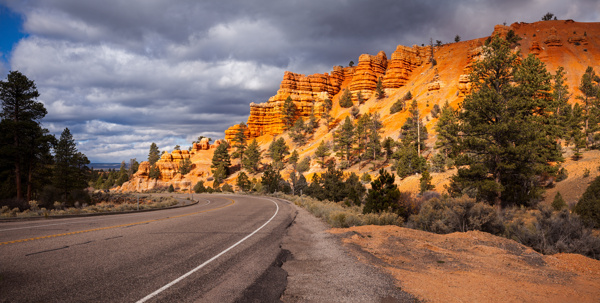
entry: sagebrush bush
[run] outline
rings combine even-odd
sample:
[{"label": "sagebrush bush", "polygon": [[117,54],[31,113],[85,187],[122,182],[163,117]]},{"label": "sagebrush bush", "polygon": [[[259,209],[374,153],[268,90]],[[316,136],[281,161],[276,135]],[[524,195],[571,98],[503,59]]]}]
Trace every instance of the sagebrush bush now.
[{"label": "sagebrush bush", "polygon": [[564,209],[559,212],[553,212],[551,208],[543,205],[540,209],[533,222],[527,223],[521,218],[515,220],[506,224],[506,236],[534,249],[535,250],[544,254],[567,253],[576,253],[600,260],[600,239],[594,236],[589,228],[586,227],[578,216],[574,214],[570,214],[568,210]]},{"label": "sagebrush bush", "polygon": [[447,197],[434,198],[424,202],[421,206],[419,213],[411,216],[409,226],[426,231],[437,233],[466,232],[472,230],[478,230],[495,234],[500,234],[503,230],[503,225],[497,213],[493,207],[485,203],[477,202],[473,199],[466,197],[453,198]]}]

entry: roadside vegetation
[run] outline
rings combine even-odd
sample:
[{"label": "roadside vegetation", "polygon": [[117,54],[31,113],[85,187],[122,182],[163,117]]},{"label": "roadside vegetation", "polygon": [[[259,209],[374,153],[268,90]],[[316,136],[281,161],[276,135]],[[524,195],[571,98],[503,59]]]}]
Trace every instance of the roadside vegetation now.
[{"label": "roadside vegetation", "polygon": [[[97,193],[91,196],[90,203],[83,203],[75,202],[74,205],[70,206],[63,202],[56,202],[50,207],[40,207],[37,201],[33,200],[29,202],[28,208],[22,211],[18,208],[10,208],[5,205],[0,208],[0,217],[4,218],[27,217],[43,217],[69,215],[105,213],[138,211],[138,195],[131,194]],[[139,210],[157,209],[169,207],[180,204],[174,197],[161,196],[139,195]]]}]

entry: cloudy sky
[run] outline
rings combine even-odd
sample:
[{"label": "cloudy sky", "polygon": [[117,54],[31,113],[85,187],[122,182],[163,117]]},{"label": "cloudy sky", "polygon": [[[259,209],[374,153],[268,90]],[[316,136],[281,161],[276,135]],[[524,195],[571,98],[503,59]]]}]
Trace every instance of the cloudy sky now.
[{"label": "cloudy sky", "polygon": [[161,150],[172,150],[177,143],[186,149],[199,135],[222,139],[226,127],[247,120],[250,102],[264,102],[275,93],[286,70],[307,74],[329,72],[334,65],[347,65],[350,60],[357,62],[360,54],[384,50],[389,56],[398,44],[409,45],[427,43],[430,38],[450,43],[458,33],[464,40],[491,35],[494,25],[519,21],[532,22],[539,20],[548,11],[560,18],[586,22],[600,22],[600,2],[596,0],[459,0],[453,1],[399,0],[270,0],[208,1],[188,0],[0,0],[0,79],[5,78],[9,70],[18,70],[35,81],[48,113],[42,123],[57,136],[67,126],[78,142],[78,148],[93,162],[118,162],[132,158],[146,160],[150,144],[155,141]]}]

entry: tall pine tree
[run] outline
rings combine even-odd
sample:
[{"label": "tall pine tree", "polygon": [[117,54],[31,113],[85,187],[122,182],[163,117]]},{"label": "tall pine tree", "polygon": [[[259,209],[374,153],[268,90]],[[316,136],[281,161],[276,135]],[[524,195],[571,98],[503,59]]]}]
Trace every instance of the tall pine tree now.
[{"label": "tall pine tree", "polygon": [[65,128],[60,137],[55,149],[55,163],[53,177],[54,175],[53,182],[55,187],[59,189],[64,198],[64,202],[72,202],[70,198],[69,194],[76,190],[84,189],[87,185],[87,176],[89,172],[89,168],[86,166],[90,163],[87,157],[83,154],[77,151],[76,144],[68,128]]}]

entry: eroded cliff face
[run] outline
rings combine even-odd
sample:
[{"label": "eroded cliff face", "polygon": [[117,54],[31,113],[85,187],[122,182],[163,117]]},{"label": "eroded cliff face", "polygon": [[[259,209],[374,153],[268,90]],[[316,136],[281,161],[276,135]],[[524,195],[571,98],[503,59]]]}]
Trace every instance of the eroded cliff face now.
[{"label": "eroded cliff face", "polygon": [[[441,46],[398,46],[389,58],[383,51],[375,55],[363,54],[358,59],[358,64],[353,67],[336,66],[328,73],[308,75],[285,72],[278,91],[264,103],[251,103],[246,135],[249,139],[257,138],[262,149],[266,150],[273,137],[284,133],[283,114],[283,103],[289,96],[298,108],[297,117],[306,120],[312,112],[318,118],[322,116],[324,100],[331,99],[333,103],[331,126],[335,128],[337,124],[350,114],[350,110],[339,106],[339,98],[346,88],[352,93],[354,101],[361,113],[378,113],[384,125],[381,136],[396,138],[408,114],[406,110],[390,115],[390,106],[409,91],[417,101],[419,112],[430,134],[429,145],[433,146],[435,139],[434,126],[437,119],[430,114],[434,105],[442,106],[447,102],[456,108],[471,91],[470,74],[478,60],[483,58],[483,47],[488,36],[477,39],[445,44]],[[513,51],[523,58],[532,53],[545,63],[548,71],[553,74],[559,66],[564,67],[568,86],[572,95],[570,103],[577,102],[576,96],[580,95],[578,88],[581,76],[588,65],[600,71],[600,23],[584,23],[567,20],[555,20],[531,23],[515,23],[509,26],[499,25],[494,27],[492,34],[506,36],[511,30],[522,39],[514,47]],[[210,163],[214,149],[206,142],[194,143],[189,156],[195,166],[192,172],[184,177],[176,174],[179,159],[186,156],[171,153],[161,160],[161,179],[157,181],[147,179],[148,166],[143,164],[129,188],[152,188],[152,183],[180,185],[184,189],[187,181],[193,183],[211,176]],[[308,143],[303,146],[295,146],[287,136],[283,135],[292,149],[297,149],[301,156],[313,156],[315,148],[321,140],[332,141],[332,132],[322,124]],[[379,78],[387,95],[384,99],[378,100],[373,96]],[[239,127],[235,125],[225,131],[225,138],[230,141]],[[434,173],[434,185],[442,187],[447,181]],[[309,174],[321,171],[319,166],[313,160]],[[362,104],[356,103],[358,91],[366,101]],[[409,176],[400,185],[412,182]],[[436,65],[432,64],[432,52]],[[419,187],[409,186],[403,190]]]}]

